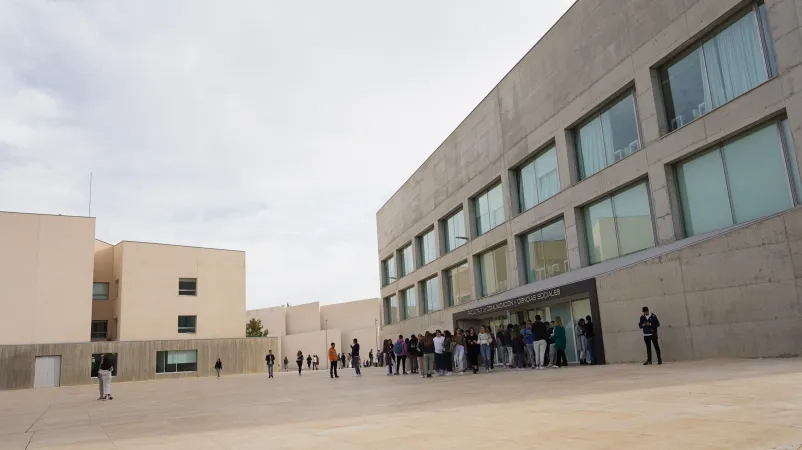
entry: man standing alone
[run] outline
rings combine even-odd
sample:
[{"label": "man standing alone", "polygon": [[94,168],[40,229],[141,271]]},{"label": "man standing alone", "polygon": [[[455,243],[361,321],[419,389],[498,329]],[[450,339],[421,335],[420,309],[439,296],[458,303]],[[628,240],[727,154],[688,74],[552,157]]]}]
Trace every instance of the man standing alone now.
[{"label": "man standing alone", "polygon": [[266,356],[266,361],[268,370],[269,378],[274,378],[273,375],[273,369],[275,360],[275,356],[272,354],[272,350],[269,350],[268,354]]},{"label": "man standing alone", "polygon": [[642,365],[648,365],[652,364],[652,352],[651,345],[654,346],[658,361],[658,364],[662,364],[661,352],[658,341],[658,330],[660,323],[656,315],[650,312],[648,308],[644,306],[642,309],[642,314],[639,320],[639,326],[643,331],[643,336],[647,352],[647,361]]},{"label": "man standing alone", "polygon": [[333,341],[328,351],[328,358],[330,366],[330,378],[339,378],[338,374],[337,376],[338,354]]},{"label": "man standing alone", "polygon": [[355,370],[355,376],[361,376],[361,373],[359,365],[359,353],[360,345],[355,337],[353,340],[353,345],[351,345],[352,353],[351,351],[352,359],[352,365]]}]

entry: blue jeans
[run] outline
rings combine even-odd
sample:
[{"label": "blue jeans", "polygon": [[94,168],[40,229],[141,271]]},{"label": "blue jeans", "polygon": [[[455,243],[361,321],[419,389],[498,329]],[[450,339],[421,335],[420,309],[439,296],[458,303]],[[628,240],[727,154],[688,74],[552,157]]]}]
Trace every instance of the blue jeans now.
[{"label": "blue jeans", "polygon": [[273,364],[268,364],[268,371],[269,377],[273,378]]},{"label": "blue jeans", "polygon": [[490,364],[490,348],[488,344],[482,344],[480,347],[480,353],[481,353],[485,368],[489,370]]},{"label": "blue jeans", "polygon": [[534,344],[531,344],[527,343],[526,345],[527,351],[529,358],[529,360],[531,367],[536,367],[535,363],[535,359]]},{"label": "blue jeans", "polygon": [[352,365],[355,370],[355,372],[357,375],[361,375],[361,373],[359,365],[359,357],[357,356],[352,356]]},{"label": "blue jeans", "polygon": [[587,349],[588,357],[587,362],[592,364],[596,362],[595,357],[594,339],[595,338],[591,337],[590,338],[586,338],[587,342]]}]

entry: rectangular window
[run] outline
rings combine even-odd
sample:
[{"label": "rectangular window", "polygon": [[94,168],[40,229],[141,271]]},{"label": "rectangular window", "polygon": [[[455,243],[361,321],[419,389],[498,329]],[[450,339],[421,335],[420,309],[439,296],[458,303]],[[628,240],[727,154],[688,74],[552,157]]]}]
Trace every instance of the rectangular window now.
[{"label": "rectangular window", "polygon": [[564,273],[570,270],[567,254],[564,221],[560,220],[551,224],[533,231],[524,236],[524,253],[527,284]]},{"label": "rectangular window", "polygon": [[385,324],[391,324],[399,322],[398,312],[398,303],[396,295],[392,295],[384,299],[384,308]]},{"label": "rectangular window", "polygon": [[560,191],[559,177],[557,167],[557,161],[556,148],[553,146],[537,155],[535,159],[525,165],[518,170],[519,198],[519,206],[521,212],[525,211],[555,195]]},{"label": "rectangular window", "polygon": [[585,208],[584,212],[590,264],[594,264],[606,260],[618,257],[654,246],[654,235],[646,183],[641,183],[603,199]]},{"label": "rectangular window", "polygon": [[446,252],[450,252],[459,247],[465,244],[468,240],[466,232],[464,214],[463,210],[460,210],[449,217],[444,221],[445,229],[445,248]]},{"label": "rectangular window", "polygon": [[413,272],[414,270],[413,250],[411,245],[408,245],[400,250],[399,251],[399,277],[405,276]]},{"label": "rectangular window", "polygon": [[435,231],[434,229],[417,238],[419,242],[420,264],[421,266],[425,266],[435,260],[437,256],[435,240]]},{"label": "rectangular window", "polygon": [[112,370],[111,371],[112,377],[117,376],[117,353],[95,353],[97,354],[92,354],[91,358],[90,378],[97,378],[99,369],[101,356],[109,359],[112,366]]},{"label": "rectangular window", "polygon": [[448,298],[449,306],[456,306],[470,301],[471,291],[468,264],[465,263],[461,265],[448,270],[447,275]]},{"label": "rectangular window", "polygon": [[499,184],[474,199],[476,217],[477,235],[481,235],[501,224],[505,221],[502,185]]},{"label": "rectangular window", "polygon": [[441,301],[439,289],[439,282],[437,276],[426,280],[422,283],[424,299],[423,304],[425,309],[425,313],[441,310],[443,306]]},{"label": "rectangular window", "polygon": [[[787,120],[781,120],[761,127],[680,164],[676,168],[680,198],[686,235],[693,236],[772,214],[793,207],[793,187],[800,189],[793,143],[787,129]],[[797,174],[789,176],[789,171]],[[787,168],[786,161],[791,162]]]},{"label": "rectangular window", "polygon": [[584,179],[639,150],[640,144],[633,92],[623,98],[590,119],[575,132],[575,139],[580,169],[580,177]]},{"label": "rectangular window", "polygon": [[197,296],[197,278],[180,278],[178,285],[178,294],[181,296]]},{"label": "rectangular window", "polygon": [[108,321],[104,320],[92,320],[91,325],[91,339],[96,340],[105,340],[108,336]]},{"label": "rectangular window", "polygon": [[178,333],[196,333],[196,328],[197,316],[178,316]]},{"label": "rectangular window", "polygon": [[93,300],[108,300],[109,296],[109,283],[103,282],[93,282]]},{"label": "rectangular window", "polygon": [[757,3],[736,16],[722,29],[702,39],[690,50],[669,63],[659,71],[670,131],[675,130],[730,101],[766,81],[777,73],[773,47],[766,18],[766,9],[764,3]]},{"label": "rectangular window", "polygon": [[417,317],[419,313],[418,305],[414,286],[409,288],[402,291],[401,292],[404,304],[404,320],[409,319]]},{"label": "rectangular window", "polygon": [[396,271],[395,259],[392,255],[391,257],[383,261],[382,262],[382,270],[383,286],[386,286],[391,283],[395,281],[397,276]]},{"label": "rectangular window", "polygon": [[483,297],[506,291],[508,287],[507,260],[507,247],[505,245],[482,254],[478,256],[481,279],[481,296]]},{"label": "rectangular window", "polygon": [[192,372],[197,372],[197,350],[190,350],[186,351],[157,351],[156,374],[169,373]]}]

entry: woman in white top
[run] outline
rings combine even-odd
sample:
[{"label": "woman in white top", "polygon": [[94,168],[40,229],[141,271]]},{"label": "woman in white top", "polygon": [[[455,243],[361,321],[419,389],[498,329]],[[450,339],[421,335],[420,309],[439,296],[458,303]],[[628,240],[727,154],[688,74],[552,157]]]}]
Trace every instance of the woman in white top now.
[{"label": "woman in white top", "polygon": [[440,330],[436,330],[435,335],[433,339],[435,352],[435,366],[438,376],[444,376],[446,371],[445,366],[443,359],[444,355],[444,345],[445,338]]},{"label": "woman in white top", "polygon": [[486,328],[482,326],[478,335],[478,342],[480,346],[480,353],[482,357],[484,364],[486,372],[490,372],[490,346],[492,335],[488,333]]}]

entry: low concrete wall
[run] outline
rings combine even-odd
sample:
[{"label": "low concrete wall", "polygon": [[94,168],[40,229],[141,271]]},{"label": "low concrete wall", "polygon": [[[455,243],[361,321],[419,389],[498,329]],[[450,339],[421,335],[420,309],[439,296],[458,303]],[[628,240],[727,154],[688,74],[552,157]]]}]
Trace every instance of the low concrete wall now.
[{"label": "low concrete wall", "polygon": [[[16,345],[0,346],[0,390],[33,388],[35,357],[61,355],[61,367],[60,384],[64,386],[90,384],[96,381],[90,377],[92,366],[92,354],[103,353],[117,353],[117,374],[114,381],[138,381],[165,378],[212,376],[215,372],[213,367],[217,358],[221,358],[226,375],[266,372],[264,359],[269,349],[278,355],[279,339],[262,338],[200,339],[173,341],[141,341]],[[164,350],[198,350],[197,372],[174,374],[156,374],[156,352]]]}]

